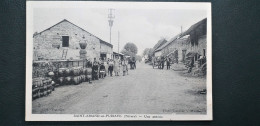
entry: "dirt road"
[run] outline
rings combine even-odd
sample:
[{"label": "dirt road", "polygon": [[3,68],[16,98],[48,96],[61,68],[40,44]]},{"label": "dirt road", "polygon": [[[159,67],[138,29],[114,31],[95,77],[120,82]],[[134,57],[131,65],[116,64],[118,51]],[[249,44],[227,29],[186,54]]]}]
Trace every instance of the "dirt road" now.
[{"label": "dirt road", "polygon": [[47,97],[45,97],[34,100],[32,104],[33,108],[33,113],[42,114],[55,114],[97,114],[158,114],[181,113],[206,113],[206,95],[199,94],[198,91],[206,88],[206,82],[205,78],[186,77],[180,75],[177,71],[153,69],[152,66],[142,63],[137,63],[137,70],[129,70],[129,75],[125,76],[118,76],[108,77],[95,81],[91,84],[85,83],[78,85],[71,85],[59,87]]}]

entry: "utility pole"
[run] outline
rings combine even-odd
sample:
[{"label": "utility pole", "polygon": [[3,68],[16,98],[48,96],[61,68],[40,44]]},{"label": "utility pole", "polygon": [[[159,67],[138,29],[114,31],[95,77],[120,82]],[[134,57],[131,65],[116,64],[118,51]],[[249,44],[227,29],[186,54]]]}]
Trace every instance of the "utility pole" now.
[{"label": "utility pole", "polygon": [[114,16],[112,11],[116,9],[112,9],[110,8],[109,10],[108,19],[110,30],[110,44],[111,42],[111,31],[113,24],[113,19],[116,17]]},{"label": "utility pole", "polygon": [[118,58],[119,56],[119,42],[120,34],[118,30],[118,32]]}]

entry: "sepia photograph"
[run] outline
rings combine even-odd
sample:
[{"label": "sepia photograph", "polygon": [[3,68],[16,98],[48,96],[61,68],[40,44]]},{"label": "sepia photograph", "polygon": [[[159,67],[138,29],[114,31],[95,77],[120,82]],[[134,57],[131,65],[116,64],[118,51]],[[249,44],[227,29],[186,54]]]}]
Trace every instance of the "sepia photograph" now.
[{"label": "sepia photograph", "polygon": [[26,114],[26,121],[107,121],[130,120],[163,120],[167,121],[190,120],[213,120],[212,113],[212,52],[211,3],[207,2],[137,2],[71,1],[26,1],[26,8]]}]

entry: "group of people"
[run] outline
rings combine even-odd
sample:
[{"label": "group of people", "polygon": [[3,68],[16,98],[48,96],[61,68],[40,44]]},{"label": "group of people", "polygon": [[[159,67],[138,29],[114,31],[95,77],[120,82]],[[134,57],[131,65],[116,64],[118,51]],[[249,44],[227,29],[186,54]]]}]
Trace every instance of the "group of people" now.
[{"label": "group of people", "polygon": [[158,57],[157,60],[155,56],[154,58],[153,56],[152,61],[154,67],[156,63],[158,67],[160,69],[164,69],[165,62],[166,62],[167,70],[170,70],[171,62],[172,61],[170,57],[166,56],[167,57],[161,56],[163,57]]},{"label": "group of people", "polygon": [[86,68],[88,72],[87,73],[87,77],[90,84],[92,80],[99,80],[99,78],[103,78],[102,79],[107,76],[111,76],[112,77],[114,72],[115,77],[116,76],[119,76],[120,71],[122,68],[123,75],[124,77],[127,73],[128,75],[128,68],[126,60],[123,59],[122,62],[117,56],[114,60],[112,59],[106,59],[102,60],[100,57],[98,61],[95,57],[93,62],[92,63],[89,59],[86,64]]}]

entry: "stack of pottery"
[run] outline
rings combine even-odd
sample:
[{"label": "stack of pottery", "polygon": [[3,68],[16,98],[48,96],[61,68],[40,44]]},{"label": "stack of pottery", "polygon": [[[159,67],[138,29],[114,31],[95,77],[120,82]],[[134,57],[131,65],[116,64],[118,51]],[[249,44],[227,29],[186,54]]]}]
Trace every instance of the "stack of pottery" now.
[{"label": "stack of pottery", "polygon": [[85,78],[85,72],[86,70],[81,67],[74,67],[72,68],[73,70],[73,76],[72,83],[76,85],[82,83],[83,81],[84,83],[86,79]]},{"label": "stack of pottery", "polygon": [[54,84],[55,84],[52,80],[51,78],[44,78],[40,77],[42,78],[33,78],[32,91],[32,96],[33,100],[37,98],[41,98],[40,97],[49,95],[54,89]]},{"label": "stack of pottery", "polygon": [[57,83],[60,85],[67,85],[71,84],[72,78],[71,74],[72,75],[73,74],[73,70],[70,68],[59,68],[58,71],[58,76]]}]

